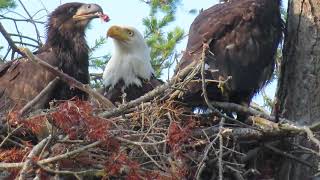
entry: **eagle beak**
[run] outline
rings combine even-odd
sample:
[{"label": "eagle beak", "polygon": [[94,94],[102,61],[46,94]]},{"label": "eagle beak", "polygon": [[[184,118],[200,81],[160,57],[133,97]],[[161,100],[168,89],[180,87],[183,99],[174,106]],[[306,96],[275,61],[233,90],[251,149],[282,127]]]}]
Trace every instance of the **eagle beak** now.
[{"label": "eagle beak", "polygon": [[118,26],[113,26],[111,27],[110,27],[107,33],[107,37],[110,37],[120,41],[127,41],[129,40],[129,36],[128,35],[123,28],[122,28]]},{"label": "eagle beak", "polygon": [[84,20],[96,18],[101,18],[105,21],[107,22],[109,21],[109,17],[107,15],[103,14],[103,10],[102,9],[99,5],[95,4],[83,4],[77,11],[73,17],[74,20],[80,20],[78,21]]}]

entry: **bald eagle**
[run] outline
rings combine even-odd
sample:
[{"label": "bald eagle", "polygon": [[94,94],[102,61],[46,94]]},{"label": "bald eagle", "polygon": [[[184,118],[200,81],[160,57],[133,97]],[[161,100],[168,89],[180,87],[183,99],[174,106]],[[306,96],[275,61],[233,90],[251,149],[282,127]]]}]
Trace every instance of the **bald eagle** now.
[{"label": "bald eagle", "polygon": [[[191,25],[189,32],[189,37],[187,46],[177,70],[183,69],[192,62],[201,60],[201,55],[204,42],[208,42],[209,47],[205,57],[206,69],[205,73],[206,79],[210,79],[223,81],[228,80],[226,83],[207,82],[207,90],[209,99],[219,101],[224,101],[236,103],[248,106],[252,98],[268,81],[271,77],[275,66],[275,57],[278,45],[282,36],[283,25],[280,12],[281,0],[231,0],[222,4],[215,5],[199,14]],[[197,82],[191,82],[186,86],[187,91],[180,96],[181,100],[195,107],[205,105],[202,95],[202,90],[201,83]],[[232,78],[227,80],[230,76]]]},{"label": "bald eagle", "polygon": [[151,59],[149,49],[142,35],[136,28],[127,26],[111,26],[107,33],[107,36],[113,38],[114,46],[114,52],[111,58],[108,62],[105,68],[103,75],[103,81],[105,88],[104,92],[104,96],[111,100],[113,102],[121,102],[122,94],[125,93],[126,95],[125,100],[130,101],[139,97],[152,90],[157,86],[161,84],[161,81],[155,78],[154,74],[154,70],[151,64]]},{"label": "bald eagle", "polygon": [[[102,8],[96,4],[68,3],[60,6],[51,13],[47,25],[47,37],[45,45],[35,55],[51,65],[56,67],[84,84],[89,84],[88,61],[88,46],[85,39],[85,30],[91,19],[102,16],[107,17],[103,13]],[[31,100],[55,78],[54,75],[40,66],[31,62],[25,58],[20,58],[7,63],[0,67],[0,113],[4,113],[11,109],[19,109]],[[69,99],[76,96],[82,99],[86,99],[87,95],[79,90],[70,88],[65,82],[59,82],[53,90],[37,104],[35,108],[42,108],[47,106],[49,101],[53,99]]]}]

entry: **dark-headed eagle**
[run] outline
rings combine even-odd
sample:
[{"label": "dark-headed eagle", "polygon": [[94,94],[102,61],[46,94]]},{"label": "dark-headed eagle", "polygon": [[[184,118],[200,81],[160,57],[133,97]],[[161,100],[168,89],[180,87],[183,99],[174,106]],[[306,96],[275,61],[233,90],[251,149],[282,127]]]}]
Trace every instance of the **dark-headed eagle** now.
[{"label": "dark-headed eagle", "polygon": [[105,96],[113,102],[121,102],[122,94],[125,93],[126,95],[125,100],[130,101],[139,97],[152,90],[162,82],[155,78],[154,73],[154,69],[152,68],[149,48],[148,47],[142,35],[136,28],[127,26],[113,26],[107,31],[107,36],[113,38],[114,46],[114,52],[111,58],[108,62],[105,68],[103,75],[103,81],[105,88],[104,96]]},{"label": "dark-headed eagle", "polygon": [[[195,61],[200,63],[203,45],[203,43],[208,43],[209,47],[205,55],[205,78],[207,79],[223,81],[228,80],[224,83],[219,83],[211,81],[207,82],[207,90],[209,99],[219,101],[224,101],[247,105],[249,104],[254,94],[262,88],[268,81],[271,77],[275,66],[275,57],[282,34],[283,25],[280,12],[281,0],[231,0],[224,3],[215,5],[199,14],[190,27],[188,44],[177,70],[183,69],[188,65]],[[187,90],[180,98],[185,102],[194,106],[200,106],[204,105],[201,83],[197,82],[191,82],[186,86]],[[227,80],[230,76],[232,78]]]},{"label": "dark-headed eagle", "polygon": [[[84,84],[89,84],[88,61],[88,46],[85,39],[85,30],[90,20],[102,16],[106,17],[103,13],[102,8],[96,4],[68,3],[60,6],[51,13],[47,25],[47,37],[45,45],[36,53],[36,56],[61,70],[65,73],[73,77]],[[20,58],[5,64],[0,67],[0,113],[4,113],[12,108],[19,109],[41,92],[55,77],[54,75],[40,66],[30,61],[26,58]],[[48,105],[48,102],[53,99],[69,99],[76,96],[82,99],[86,99],[87,95],[79,90],[70,88],[65,82],[59,82],[53,90],[37,104],[36,108],[42,108]]]}]

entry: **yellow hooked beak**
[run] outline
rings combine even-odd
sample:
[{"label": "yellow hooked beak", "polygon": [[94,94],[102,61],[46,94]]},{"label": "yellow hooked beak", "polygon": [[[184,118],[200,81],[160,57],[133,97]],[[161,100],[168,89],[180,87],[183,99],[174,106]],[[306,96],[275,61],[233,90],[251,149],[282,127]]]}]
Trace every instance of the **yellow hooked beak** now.
[{"label": "yellow hooked beak", "polygon": [[107,37],[110,37],[120,41],[128,41],[130,38],[128,32],[128,30],[123,28],[119,26],[114,26],[110,27],[107,33]]}]

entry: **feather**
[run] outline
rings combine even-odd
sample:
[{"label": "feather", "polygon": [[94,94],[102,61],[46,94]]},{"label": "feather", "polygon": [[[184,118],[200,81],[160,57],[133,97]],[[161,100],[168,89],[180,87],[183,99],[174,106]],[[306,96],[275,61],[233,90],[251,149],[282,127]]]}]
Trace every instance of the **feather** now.
[{"label": "feather", "polygon": [[[218,83],[209,83],[207,87],[208,95],[211,100],[232,102],[247,105],[249,104],[254,94],[258,92],[270,79],[275,65],[275,57],[277,48],[282,36],[283,27],[280,12],[280,0],[231,0],[224,3],[215,5],[199,14],[191,25],[189,32],[189,37],[186,50],[182,57],[180,65],[177,69],[183,69],[194,61],[200,61],[201,57],[203,42],[210,42],[209,47],[210,52],[207,52],[205,60],[209,68],[206,72],[206,78],[217,80],[226,80],[230,76],[233,78],[224,85],[224,93],[221,90]],[[203,106],[205,104],[201,95],[202,92],[201,83],[189,83],[187,86],[188,91],[181,96],[180,100],[187,102],[192,106]],[[211,73],[212,70],[220,70],[217,72]]]},{"label": "feather", "polygon": [[103,75],[103,80],[105,88],[105,92],[104,95],[113,102],[120,101],[122,92],[125,92],[129,101],[141,96],[151,90],[162,83],[154,77],[154,71],[152,67],[151,62],[150,51],[140,32],[133,27],[123,26],[114,26],[109,29],[108,34],[112,31],[112,36],[114,44],[114,51],[112,56],[105,68]]},{"label": "feather", "polygon": [[[102,8],[95,4],[88,5],[81,3],[68,3],[60,6],[53,11],[49,17],[49,21],[47,25],[47,39],[45,45],[37,52],[36,56],[45,61],[51,65],[56,67],[81,82],[85,84],[89,83],[88,62],[88,47],[86,43],[84,31],[89,21],[94,18],[99,17],[96,13],[102,14]],[[32,62],[25,58],[20,58],[7,63],[0,67],[0,113],[5,114],[12,109],[20,109],[42,91],[56,76],[47,71],[39,65]],[[86,94],[76,89],[70,89],[69,85],[63,82],[59,82],[55,88],[34,107],[34,109],[47,107],[49,102],[53,99],[61,100],[71,98],[77,96],[82,99],[86,99]]]}]

